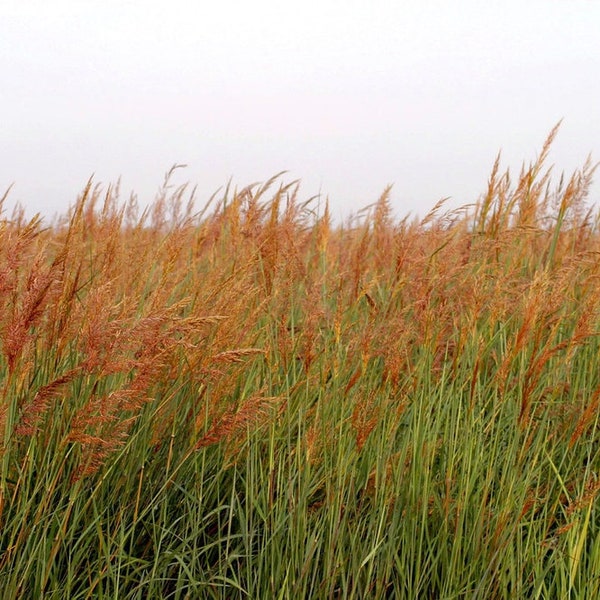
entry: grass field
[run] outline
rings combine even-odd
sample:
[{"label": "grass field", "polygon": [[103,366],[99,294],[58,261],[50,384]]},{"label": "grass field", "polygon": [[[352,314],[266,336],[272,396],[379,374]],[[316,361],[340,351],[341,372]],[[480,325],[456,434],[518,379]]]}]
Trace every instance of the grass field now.
[{"label": "grass field", "polygon": [[441,205],[423,219],[393,217],[386,191],[374,205],[344,225],[333,225],[326,207],[298,199],[298,185],[283,183],[282,176],[237,192],[228,188],[197,215],[185,188],[168,187],[145,214],[90,185],[69,213],[51,225],[5,214],[0,231],[0,599],[389,598],[432,599],[600,598],[600,434],[597,427],[600,408],[600,214],[585,202],[594,168],[588,163],[570,178],[552,179],[545,165],[554,130],[536,161],[513,181],[496,166],[478,204],[448,213]]}]

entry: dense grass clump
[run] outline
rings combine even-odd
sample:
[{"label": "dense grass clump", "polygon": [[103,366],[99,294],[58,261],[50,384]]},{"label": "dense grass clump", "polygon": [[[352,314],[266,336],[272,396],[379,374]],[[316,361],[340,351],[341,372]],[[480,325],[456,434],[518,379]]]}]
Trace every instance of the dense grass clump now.
[{"label": "dense grass clump", "polygon": [[488,598],[600,598],[600,433],[597,426],[600,407],[600,215],[584,203],[593,171],[592,165],[553,185],[544,166],[553,132],[538,158],[514,183],[495,164],[486,192],[476,205],[445,214],[441,205],[423,219],[394,219],[386,190],[377,203],[344,225],[333,226],[328,213],[297,199],[297,184],[282,185],[280,177],[239,191],[227,190],[197,215],[185,189],[166,188],[150,210],[140,214],[134,201],[122,207],[113,193],[88,186],[70,213],[49,227],[18,214],[0,224],[0,598],[332,598]]}]

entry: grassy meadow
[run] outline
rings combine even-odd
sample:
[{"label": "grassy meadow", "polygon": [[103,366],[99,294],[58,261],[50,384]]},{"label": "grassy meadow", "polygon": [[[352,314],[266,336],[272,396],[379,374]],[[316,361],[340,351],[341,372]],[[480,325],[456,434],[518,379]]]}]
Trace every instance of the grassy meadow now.
[{"label": "grassy meadow", "polygon": [[545,165],[554,130],[536,160],[514,180],[496,164],[478,204],[449,212],[441,204],[424,218],[393,217],[387,190],[375,204],[344,224],[332,224],[327,207],[299,197],[298,186],[279,177],[243,190],[222,190],[199,214],[187,188],[165,188],[147,212],[118,201],[113,190],[88,186],[70,212],[50,224],[15,213],[0,222],[0,599],[244,599],[437,599],[600,598],[600,368],[600,213],[585,201],[594,168],[588,163],[571,177],[555,179]]}]

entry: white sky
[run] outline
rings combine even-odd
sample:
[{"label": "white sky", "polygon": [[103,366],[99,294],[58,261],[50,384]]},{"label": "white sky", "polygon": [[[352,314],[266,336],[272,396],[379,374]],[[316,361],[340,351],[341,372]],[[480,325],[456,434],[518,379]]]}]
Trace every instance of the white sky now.
[{"label": "white sky", "polygon": [[[335,216],[345,216],[376,200],[387,183],[394,183],[392,198],[396,214],[424,213],[442,197],[451,196],[453,206],[475,201],[484,188],[496,154],[502,149],[503,165],[518,170],[522,162],[534,159],[551,127],[564,118],[551,158],[558,173],[581,167],[589,153],[600,161],[600,0],[395,0],[213,1],[159,0],[0,0],[0,194],[14,181],[9,199],[48,215],[67,210],[93,172],[96,181],[107,184],[122,176],[122,197],[135,190],[143,204],[153,199],[166,171],[176,162],[189,165],[175,179],[197,184],[201,203],[230,178],[240,187],[288,169],[285,181],[301,178],[303,199],[318,193],[329,197]],[[591,200],[600,200],[600,186],[594,186]]]}]

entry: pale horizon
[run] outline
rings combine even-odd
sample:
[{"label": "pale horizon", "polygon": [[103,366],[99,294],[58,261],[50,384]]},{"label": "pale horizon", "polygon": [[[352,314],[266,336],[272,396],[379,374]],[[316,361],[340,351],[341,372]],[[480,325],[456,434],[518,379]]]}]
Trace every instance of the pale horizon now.
[{"label": "pale horizon", "polygon": [[[0,61],[4,78],[0,194],[13,184],[6,207],[21,203],[30,215],[39,212],[49,218],[68,209],[91,176],[105,187],[121,178],[121,199],[135,192],[141,204],[151,202],[172,164],[189,165],[177,172],[175,181],[196,186],[198,207],[231,179],[236,187],[264,181],[285,169],[284,181],[301,180],[300,196],[328,198],[333,216],[344,217],[375,201],[388,184],[392,184],[391,202],[395,215],[424,214],[445,196],[451,208],[472,203],[483,193],[497,153],[515,180],[522,164],[534,161],[553,126],[563,120],[547,164],[554,165],[553,182],[583,166],[588,155],[600,160],[600,4],[585,1],[463,2],[309,1],[297,6],[262,0],[252,3],[225,1],[215,6],[188,2],[72,2],[9,1],[0,10]],[[600,187],[595,182],[588,202],[599,205]]]}]

